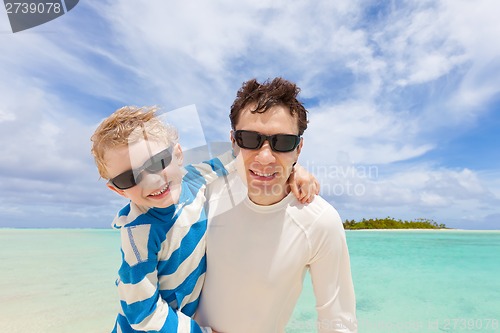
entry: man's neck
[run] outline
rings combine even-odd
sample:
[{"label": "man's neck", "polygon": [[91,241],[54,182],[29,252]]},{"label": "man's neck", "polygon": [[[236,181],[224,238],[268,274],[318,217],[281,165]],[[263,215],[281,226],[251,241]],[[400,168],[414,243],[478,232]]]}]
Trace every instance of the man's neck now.
[{"label": "man's neck", "polygon": [[262,195],[260,192],[259,195],[252,195],[251,191],[248,194],[249,199],[254,203],[257,205],[264,206],[269,206],[277,203],[283,200],[290,192],[290,190],[288,185],[286,189],[283,193],[277,194]]}]

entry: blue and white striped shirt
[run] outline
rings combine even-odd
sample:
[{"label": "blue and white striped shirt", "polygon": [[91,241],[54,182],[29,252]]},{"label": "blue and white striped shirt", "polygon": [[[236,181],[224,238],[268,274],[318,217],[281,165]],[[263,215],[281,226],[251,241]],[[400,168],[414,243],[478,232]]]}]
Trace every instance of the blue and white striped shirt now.
[{"label": "blue and white striped shirt", "polygon": [[186,175],[182,178],[179,203],[165,208],[148,208],[140,207],[131,202],[120,211],[114,221],[113,226],[121,229],[121,243],[122,261],[117,282],[122,312],[118,315],[113,333],[146,332],[203,332],[203,330],[191,317],[196,310],[206,271],[206,245],[205,241],[207,222],[204,206],[205,202],[205,185],[227,173],[234,166],[228,167],[233,157],[228,153],[201,164],[186,166]]}]

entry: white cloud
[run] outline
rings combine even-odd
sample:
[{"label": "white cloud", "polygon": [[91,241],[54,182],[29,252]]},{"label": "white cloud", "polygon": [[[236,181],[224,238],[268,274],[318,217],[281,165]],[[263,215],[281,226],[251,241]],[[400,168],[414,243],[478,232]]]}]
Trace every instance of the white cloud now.
[{"label": "white cloud", "polygon": [[[338,165],[337,153],[347,155],[350,162],[364,166],[391,167],[393,163],[423,157],[451,133],[440,130],[446,125],[460,130],[484,111],[484,105],[499,92],[498,77],[500,73],[500,27],[496,17],[500,4],[493,0],[474,1],[458,0],[393,2],[382,13],[370,16],[366,11],[377,4],[364,1],[321,1],[312,6],[309,2],[215,1],[206,2],[122,1],[84,3],[80,7],[92,12],[92,20],[76,22],[77,15],[86,15],[75,10],[63,20],[53,20],[54,33],[1,34],[0,39],[5,47],[0,55],[0,96],[3,102],[0,111],[0,166],[4,183],[0,196],[19,206],[21,197],[36,201],[37,197],[49,206],[53,203],[75,202],[77,198],[87,198],[90,206],[95,205],[97,175],[89,153],[89,137],[98,120],[112,112],[110,104],[159,104],[165,111],[195,103],[209,139],[227,140],[229,107],[241,82],[253,77],[264,78],[281,75],[299,83],[303,97],[318,102],[311,108],[311,118],[301,162],[332,166]],[[490,177],[465,168],[460,170],[440,168],[430,164],[416,169],[391,171],[377,179],[357,179],[355,183],[365,186],[366,195],[342,202],[354,211],[394,209],[402,205],[426,212],[436,211],[449,205],[459,212],[476,210],[480,201],[495,202]],[[27,191],[32,180],[36,191]],[[105,196],[103,201],[110,202],[112,196]],[[12,205],[11,212],[20,211]]]},{"label": "white cloud", "polygon": [[[422,217],[455,223],[455,227],[465,227],[458,222],[466,218],[470,223],[469,228],[474,226],[474,221],[470,217],[474,214],[477,223],[481,222],[485,217],[496,212],[500,201],[498,194],[498,186],[491,187],[489,176],[482,175],[466,168],[459,170],[443,168],[438,168],[426,164],[394,166],[378,166],[360,165],[344,163],[329,167],[330,173],[321,172],[321,168],[316,165],[314,170],[319,171],[318,177],[322,185],[322,194],[331,200],[340,211],[347,212],[343,218],[378,217],[392,216],[396,218],[411,219]],[[339,169],[344,172],[330,172]]]},{"label": "white cloud", "polygon": [[65,104],[56,97],[43,91],[35,86],[8,86],[4,85],[2,90],[5,94],[3,100],[9,113],[15,115],[12,120],[0,123],[2,139],[2,154],[0,154],[0,168],[7,174],[25,175],[29,177],[37,172],[41,178],[44,172],[53,176],[57,175],[64,176],[68,173],[82,171],[82,167],[88,153],[89,144],[84,139],[88,140],[90,128],[64,113],[59,109]]},{"label": "white cloud", "polygon": [[4,110],[0,110],[0,123],[3,122],[5,122],[14,121],[16,118],[13,112],[6,111]]},{"label": "white cloud", "polygon": [[376,104],[367,104],[355,101],[348,101],[341,104],[310,109],[310,122],[306,131],[305,138],[304,151],[301,157],[301,161],[316,161],[323,164],[336,164],[337,152],[346,152],[355,163],[366,164],[382,164],[405,160],[420,156],[434,148],[431,143],[420,143],[416,138],[420,129],[416,126],[416,122],[407,116],[378,110]]},{"label": "white cloud", "polygon": [[[1,67],[0,72],[5,80],[0,81],[0,96],[3,104],[0,125],[0,139],[2,143],[0,150],[0,200],[4,215],[1,225],[22,226],[62,226],[73,221],[73,215],[80,211],[87,212],[89,216],[93,216],[97,204],[95,197],[106,200],[106,196],[96,195],[98,177],[90,155],[90,135],[95,125],[83,121],[86,110],[72,100],[49,88],[50,78],[34,78],[28,74],[26,59],[21,51],[17,64],[11,57],[8,66]],[[108,226],[97,220],[89,221],[80,219],[79,225]],[[36,65],[41,63],[36,61],[32,71],[39,71]],[[60,216],[60,221],[55,223],[54,215]],[[4,52],[2,59],[7,55],[13,56],[8,52]],[[28,49],[32,46],[26,45]]]},{"label": "white cloud", "polygon": [[[456,65],[466,60],[462,56],[464,51],[452,34],[453,27],[448,23],[446,10],[437,2],[415,2],[409,1],[409,6],[398,8],[390,12],[378,29],[372,31],[372,36],[387,64],[387,72],[383,74],[386,78],[388,86],[394,83],[401,85],[418,84],[434,80],[447,73]],[[390,83],[391,78],[396,81]]]}]

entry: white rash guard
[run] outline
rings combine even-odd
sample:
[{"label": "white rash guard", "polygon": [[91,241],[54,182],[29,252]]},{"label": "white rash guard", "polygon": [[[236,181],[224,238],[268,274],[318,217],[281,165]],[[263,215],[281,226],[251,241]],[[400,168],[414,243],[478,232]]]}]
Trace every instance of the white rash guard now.
[{"label": "white rash guard", "polygon": [[195,319],[203,326],[209,326],[217,331],[227,333],[267,333],[284,332],[302,289],[304,275],[308,269],[313,283],[318,319],[318,323],[307,323],[311,331],[326,332],[358,332],[355,311],[355,297],[351,275],[349,255],[343,226],[336,210],[321,197],[316,196],[312,203],[303,205],[291,194],[278,203],[268,206],[258,206],[247,198],[247,190],[237,175],[233,174],[226,179],[222,178],[209,185],[209,223],[207,235],[207,270],[205,283]]}]

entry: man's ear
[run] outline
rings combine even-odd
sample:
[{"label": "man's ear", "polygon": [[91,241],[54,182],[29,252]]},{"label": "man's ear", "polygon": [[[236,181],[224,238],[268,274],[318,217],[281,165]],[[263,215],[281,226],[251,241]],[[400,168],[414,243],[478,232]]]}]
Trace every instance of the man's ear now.
[{"label": "man's ear", "polygon": [[108,183],[106,184],[109,189],[126,198],[128,198],[124,191],[124,190],[119,189],[113,186],[112,184]]},{"label": "man's ear", "polygon": [[304,140],[302,136],[300,139],[300,142],[296,149],[297,149],[297,157],[299,156],[303,145],[303,140]]},{"label": "man's ear", "polygon": [[233,136],[233,130],[231,130],[230,133],[230,138],[232,147],[233,157],[236,157],[239,153],[240,147],[237,145],[235,140]]},{"label": "man's ear", "polygon": [[180,144],[176,143],[174,146],[173,153],[177,161],[177,164],[180,166],[184,165],[183,164],[183,152],[181,147]]}]

